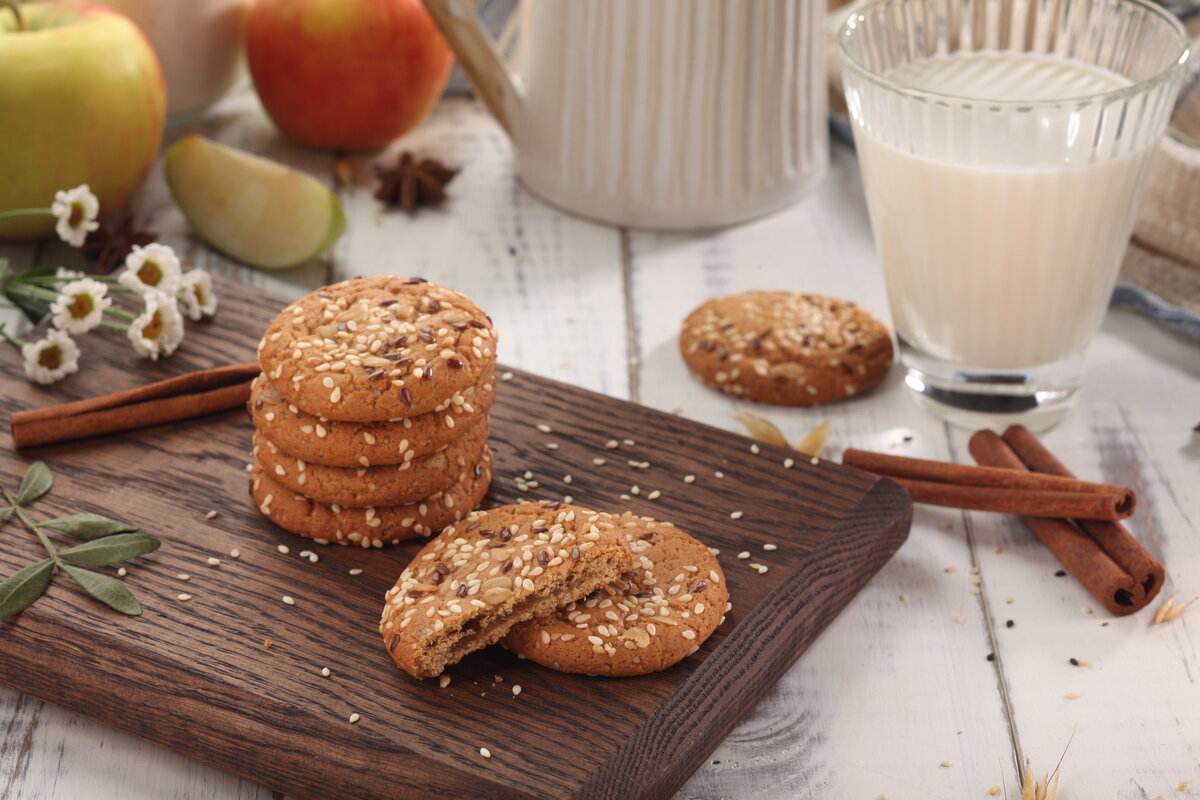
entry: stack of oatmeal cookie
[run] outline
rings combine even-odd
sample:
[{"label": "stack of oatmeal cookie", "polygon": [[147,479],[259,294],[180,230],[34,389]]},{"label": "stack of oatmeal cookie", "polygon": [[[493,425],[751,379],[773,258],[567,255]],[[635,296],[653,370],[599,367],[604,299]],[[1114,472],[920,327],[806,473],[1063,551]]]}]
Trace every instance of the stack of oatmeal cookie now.
[{"label": "stack of oatmeal cookie", "polygon": [[486,313],[462,294],[420,279],[381,276],[355,279],[324,288],[293,303],[271,322],[258,349],[263,373],[254,381],[249,406],[255,430],[250,493],[263,514],[285,529],[323,544],[374,546],[430,534],[466,516],[486,495],[492,474],[487,415],[494,398],[495,332]]}]

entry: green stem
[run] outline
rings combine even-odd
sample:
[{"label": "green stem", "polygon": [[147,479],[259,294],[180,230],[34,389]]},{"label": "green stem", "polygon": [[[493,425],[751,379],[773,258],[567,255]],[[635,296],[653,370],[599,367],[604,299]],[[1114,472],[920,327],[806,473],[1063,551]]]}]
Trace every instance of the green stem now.
[{"label": "green stem", "polygon": [[29,208],[25,209],[17,209],[5,212],[0,212],[0,220],[22,217],[33,216],[52,216],[54,212],[49,208]]},{"label": "green stem", "polygon": [[128,326],[123,325],[103,319],[102,318],[100,325],[103,327],[123,333],[127,333],[129,329]]},{"label": "green stem", "polygon": [[0,336],[2,336],[4,340],[11,344],[19,350],[23,347],[25,343],[8,332],[6,328],[6,325],[0,324]]},{"label": "green stem", "polygon": [[50,556],[56,564],[60,564],[57,550],[35,522],[31,519],[6,489],[0,486],[0,492],[2,492],[5,499],[15,511],[16,515],[24,525],[30,529],[39,539]]},{"label": "green stem", "polygon": [[114,306],[111,306],[104,311],[107,313],[128,321],[132,321],[137,318],[137,315],[125,310]]},{"label": "green stem", "polygon": [[28,283],[18,281],[14,281],[8,285],[8,291],[14,293],[23,294],[29,297],[41,300],[58,300],[59,294],[57,291]]}]

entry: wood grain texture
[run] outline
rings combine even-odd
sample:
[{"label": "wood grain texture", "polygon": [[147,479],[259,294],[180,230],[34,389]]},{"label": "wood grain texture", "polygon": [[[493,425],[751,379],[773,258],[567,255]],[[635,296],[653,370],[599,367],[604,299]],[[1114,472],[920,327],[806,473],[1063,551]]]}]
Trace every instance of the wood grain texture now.
[{"label": "wood grain texture", "polygon": [[[450,670],[454,681],[446,690],[398,674],[385,655],[376,630],[381,598],[418,545],[390,549],[320,548],[318,565],[277,551],[274,545],[310,546],[263,520],[246,497],[244,465],[251,429],[243,414],[233,413],[2,457],[0,480],[14,486],[32,456],[47,460],[58,476],[54,491],[33,508],[39,516],[90,510],[127,519],[165,540],[161,551],[134,563],[127,578],[147,609],[142,618],[123,618],[89,601],[65,581],[56,581],[42,601],[0,628],[0,680],[15,688],[298,797],[609,797],[621,785],[626,797],[667,797],[903,541],[911,516],[907,496],[893,484],[832,463],[783,468],[779,451],[754,456],[742,437],[523,373],[503,383],[491,417],[497,476],[489,502],[519,500],[511,478],[531,470],[543,498],[569,491],[578,504],[624,509],[671,519],[721,550],[734,609],[696,658],[666,672],[622,681],[565,676],[522,661],[495,647]],[[146,369],[113,338],[94,345],[105,361],[55,387],[62,400],[144,380],[149,373],[245,361],[282,300],[222,283],[221,323],[194,328],[177,356]],[[3,412],[38,405],[46,391],[24,383],[5,360]],[[28,535],[9,535],[0,556],[5,575],[36,556],[39,545]],[[755,549],[772,569],[763,575],[731,557],[738,549]],[[661,499],[620,500],[633,483],[663,487]],[[715,466],[726,474],[685,484],[682,477]],[[606,450],[610,438],[635,442]],[[650,461],[649,469],[630,467],[627,460]],[[223,559],[219,569],[205,564],[209,555]],[[221,512],[211,523],[202,519],[209,508]],[[363,716],[355,726],[345,720],[352,711]]]}]

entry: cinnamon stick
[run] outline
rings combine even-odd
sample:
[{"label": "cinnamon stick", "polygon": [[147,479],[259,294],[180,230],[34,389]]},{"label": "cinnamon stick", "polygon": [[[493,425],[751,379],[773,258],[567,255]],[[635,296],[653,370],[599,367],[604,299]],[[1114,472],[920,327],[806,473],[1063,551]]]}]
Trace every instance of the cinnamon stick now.
[{"label": "cinnamon stick", "polygon": [[888,475],[891,479],[905,487],[909,492],[914,502],[965,509],[1045,517],[1108,520],[1122,519],[1129,514],[1120,495],[1086,492],[1069,492],[1048,490],[990,487],[916,480]]},{"label": "cinnamon stick", "polygon": [[844,451],[842,463],[889,477],[966,486],[991,487],[1009,489],[1042,490],[1104,494],[1119,496],[1118,506],[1122,513],[1132,513],[1136,503],[1135,493],[1126,487],[1083,481],[1063,473],[1047,474],[1025,470],[1005,469],[915,458],[855,449],[851,448]]},{"label": "cinnamon stick", "polygon": [[[1130,614],[1145,606],[1149,601],[1142,586],[1107,554],[1083,529],[1068,519],[1022,514],[1022,520],[1071,575],[1111,613],[1118,616]],[[984,465],[1016,470],[1027,469],[1025,464],[1001,437],[989,430],[982,430],[975,433],[969,441],[969,450],[977,462]]]},{"label": "cinnamon stick", "polygon": [[[1079,520],[1078,524],[1087,535],[1091,537],[1112,560],[1133,578],[1144,590],[1146,604],[1153,600],[1163,585],[1165,574],[1163,565],[1137,541],[1129,530],[1117,522],[1093,520]],[[1025,427],[1017,425],[1007,428],[1001,438],[1030,470],[1036,473],[1073,478],[1073,473],[1058,459]]]},{"label": "cinnamon stick", "polygon": [[244,405],[249,400],[250,382],[260,371],[258,363],[247,363],[194,372],[121,392],[45,408],[13,413],[9,419],[14,445],[18,449],[100,435],[195,417]]}]

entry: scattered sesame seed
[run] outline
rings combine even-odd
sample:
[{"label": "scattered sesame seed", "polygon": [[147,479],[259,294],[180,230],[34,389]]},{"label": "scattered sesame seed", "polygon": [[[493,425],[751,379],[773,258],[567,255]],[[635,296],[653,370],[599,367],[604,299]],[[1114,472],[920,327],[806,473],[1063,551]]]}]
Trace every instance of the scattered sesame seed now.
[{"label": "scattered sesame seed", "polygon": [[620,446],[620,441],[613,439],[610,440],[604,445],[605,449],[615,449]]},{"label": "scattered sesame seed", "polygon": [[689,474],[684,476],[683,481],[688,484],[691,484],[695,482],[696,478],[695,474]]},{"label": "scattered sesame seed", "polygon": [[330,669],[327,667],[323,667],[321,670],[321,675],[324,677],[330,677],[331,673]]},{"label": "scattered sesame seed", "polygon": [[947,566],[944,568],[944,572],[948,574],[953,573],[956,571],[956,567],[952,566]]},{"label": "scattered sesame seed", "polygon": [[725,476],[723,472],[719,471],[715,471],[714,476],[719,479],[723,479]]},{"label": "scattered sesame seed", "polygon": [[1010,596],[1005,599],[1006,604],[1012,604],[1015,602],[1014,597]]},{"label": "scattered sesame seed", "polygon": [[598,457],[592,459],[594,465],[598,466],[602,466],[607,463],[606,459]]},{"label": "scattered sesame seed", "polygon": [[127,571],[125,567],[120,567],[117,572],[118,576],[120,577],[124,577],[127,575]]},{"label": "scattered sesame seed", "polygon": [[349,715],[348,721],[351,724],[357,723],[361,719],[361,715],[356,712]]},{"label": "scattered sesame seed", "polygon": [[215,557],[209,557],[207,560],[207,564],[212,567],[218,567],[221,565],[221,561]]},{"label": "scattered sesame seed", "polygon": [[945,531],[949,531],[953,529],[953,524],[944,522],[938,524],[937,527],[940,530]]},{"label": "scattered sesame seed", "polygon": [[309,554],[308,559],[311,563],[315,563],[319,560],[319,556],[314,552]]},{"label": "scattered sesame seed", "polygon": [[999,545],[998,545],[994,547],[993,552],[996,554],[1001,554],[1003,551],[1003,547]]},{"label": "scattered sesame seed", "polygon": [[631,447],[636,446],[636,441],[630,438],[622,439],[622,443],[626,446]]},{"label": "scattered sesame seed", "polygon": [[564,495],[562,502],[567,505],[573,504],[573,497],[570,495]]},{"label": "scattered sesame seed", "polygon": [[909,598],[907,594],[900,594],[898,599],[902,602],[907,602]]},{"label": "scattered sesame seed", "polygon": [[768,572],[768,566],[766,565],[759,564],[756,568],[759,574],[764,574]]},{"label": "scattered sesame seed", "polygon": [[290,551],[288,546],[280,544],[277,547],[278,552],[282,554],[287,555]]},{"label": "scattered sesame seed", "polygon": [[1176,792],[1186,792],[1190,787],[1190,779],[1181,779],[1176,787]]},{"label": "scattered sesame seed", "polygon": [[730,518],[736,520],[742,518],[744,512],[740,511],[734,511],[730,513]]},{"label": "scattered sesame seed", "polygon": [[955,622],[958,624],[965,624],[966,620],[965,616],[960,615],[955,618]]},{"label": "scattered sesame seed", "polygon": [[760,448],[757,443],[752,443],[750,446],[750,452],[757,455],[761,452]]},{"label": "scattered sesame seed", "polygon": [[999,795],[1000,791],[1000,787],[995,785],[990,787],[987,792],[989,796],[995,796]]},{"label": "scattered sesame seed", "polygon": [[543,433],[550,433],[553,431],[549,425],[543,423],[536,426],[537,430]]},{"label": "scattered sesame seed", "polygon": [[186,573],[180,573],[176,575],[176,579],[183,581],[190,581],[190,575]]},{"label": "scattered sesame seed", "polygon": [[361,568],[353,568],[349,570],[349,574],[353,576],[360,575],[364,572]]},{"label": "scattered sesame seed", "polygon": [[480,755],[485,758],[491,758],[491,753],[487,747],[481,747],[479,751]]},{"label": "scattered sesame seed", "polygon": [[207,520],[211,520],[217,517],[218,513],[216,510],[210,510],[203,516]]},{"label": "scattered sesame seed", "polygon": [[1076,692],[1069,692],[1064,695],[1065,700],[1066,699],[1072,700],[1080,697],[1080,693]]},{"label": "scattered sesame seed", "polygon": [[1095,612],[1094,611],[1091,607],[1087,606],[1083,606],[1081,610],[1086,614],[1092,614]]},{"label": "scattered sesame seed", "polygon": [[522,692],[522,687],[518,684],[514,684],[512,688],[512,692],[514,696],[518,695]]},{"label": "scattered sesame seed", "polygon": [[795,463],[794,459],[790,458],[786,458],[783,462],[783,466],[789,469],[793,468]]},{"label": "scattered sesame seed", "polygon": [[630,494],[635,495],[640,495],[640,487],[637,485],[635,485],[630,488]]},{"label": "scattered sesame seed", "polygon": [[500,380],[507,382],[512,380],[514,376],[514,373],[510,371],[507,371],[500,374]]},{"label": "scattered sesame seed", "polygon": [[564,484],[570,485],[573,481],[573,476],[569,474],[563,476],[562,480]]},{"label": "scattered sesame seed", "polygon": [[554,442],[549,442],[545,444],[546,449],[551,450],[555,450],[559,449],[558,443]]},{"label": "scattered sesame seed", "polygon": [[228,553],[232,559],[236,559],[240,558],[240,549],[235,548]]},{"label": "scattered sesame seed", "polygon": [[182,593],[177,595],[177,600],[183,602],[191,601],[192,597],[190,594]]},{"label": "scattered sesame seed", "polygon": [[290,596],[286,595],[282,597],[282,602],[290,606],[295,604],[295,600]]},{"label": "scattered sesame seed", "polygon": [[443,673],[439,678],[438,682],[440,688],[445,688],[451,683],[451,678],[449,674]]},{"label": "scattered sesame seed", "polygon": [[737,556],[737,558],[742,560],[749,559],[751,554],[747,551],[741,551]]},{"label": "scattered sesame seed", "polygon": [[773,551],[777,550],[777,545],[770,543],[766,543],[762,546],[764,550],[769,551]]},{"label": "scattered sesame seed", "polygon": [[953,762],[949,760],[944,760],[938,765],[944,768],[948,768],[952,766]]},{"label": "scattered sesame seed", "polygon": [[819,465],[820,461],[819,457],[815,456],[813,456],[810,460],[810,464],[815,466]]},{"label": "scattered sesame seed", "polygon": [[661,490],[654,490],[646,497],[650,500],[655,500],[661,497]]}]

